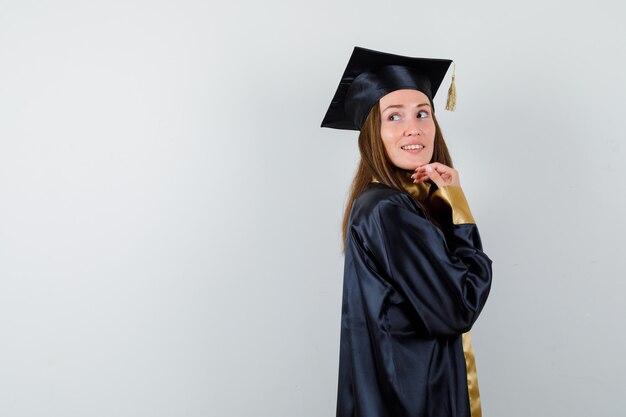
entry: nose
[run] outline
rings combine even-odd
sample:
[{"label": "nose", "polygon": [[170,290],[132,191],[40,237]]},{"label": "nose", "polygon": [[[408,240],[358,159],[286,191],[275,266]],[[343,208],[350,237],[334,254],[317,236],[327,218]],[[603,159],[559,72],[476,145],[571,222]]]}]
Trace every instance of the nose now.
[{"label": "nose", "polygon": [[421,130],[419,126],[418,120],[414,118],[412,118],[407,121],[405,133],[406,136],[417,136],[421,135]]}]

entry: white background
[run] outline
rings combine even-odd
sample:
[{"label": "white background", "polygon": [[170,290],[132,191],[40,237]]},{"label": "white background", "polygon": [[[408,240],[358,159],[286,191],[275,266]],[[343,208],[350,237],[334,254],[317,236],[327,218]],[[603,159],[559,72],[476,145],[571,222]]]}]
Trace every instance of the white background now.
[{"label": "white background", "polygon": [[348,187],[358,159],[355,132],[319,128],[354,45],[404,55],[455,59],[459,109],[452,114],[443,110],[450,72],[434,104],[494,268],[493,290],[473,333],[485,417],[618,416],[626,409],[624,237],[626,233],[625,202],[626,7],[622,1],[405,1],[295,2],[259,1],[0,1],[0,416],[108,416],[315,417],[335,415],[343,261],[340,251],[340,223]]}]

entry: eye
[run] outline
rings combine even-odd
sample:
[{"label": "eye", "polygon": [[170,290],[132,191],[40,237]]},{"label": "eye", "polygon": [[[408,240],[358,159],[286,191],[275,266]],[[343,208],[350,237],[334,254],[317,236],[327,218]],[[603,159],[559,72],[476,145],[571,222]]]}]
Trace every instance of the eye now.
[{"label": "eye", "polygon": [[429,116],[429,113],[426,111],[423,110],[418,112],[418,118],[424,118]]},{"label": "eye", "polygon": [[399,120],[400,116],[399,115],[394,113],[395,114],[391,114],[388,118],[388,120],[392,121],[396,121]]}]

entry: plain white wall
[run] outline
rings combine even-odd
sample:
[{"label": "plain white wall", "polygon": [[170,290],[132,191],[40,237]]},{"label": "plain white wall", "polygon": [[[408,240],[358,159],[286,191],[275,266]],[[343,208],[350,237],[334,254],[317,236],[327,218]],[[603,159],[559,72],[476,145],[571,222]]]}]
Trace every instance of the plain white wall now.
[{"label": "plain white wall", "polygon": [[320,129],[321,121],[354,45],[406,55],[455,59],[459,109],[453,114],[443,110],[449,74],[436,101],[439,118],[496,273],[490,299],[473,332],[485,416],[560,416],[577,417],[621,415],[626,407],[624,237],[625,233],[624,98],[626,94],[626,7],[622,1],[424,2],[132,1],[0,1],[0,416],[127,416],[314,417],[335,415],[343,259],[340,252],[340,223],[345,197],[358,157],[355,132]]}]

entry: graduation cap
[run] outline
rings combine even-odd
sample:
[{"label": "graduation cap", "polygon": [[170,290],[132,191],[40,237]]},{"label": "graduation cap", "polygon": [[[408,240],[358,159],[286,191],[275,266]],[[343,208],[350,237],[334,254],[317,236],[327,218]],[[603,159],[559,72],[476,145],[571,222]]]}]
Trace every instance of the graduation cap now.
[{"label": "graduation cap", "polygon": [[[377,101],[390,92],[401,89],[413,89],[423,92],[429,99],[432,107],[433,99],[452,61],[446,59],[416,58],[397,55],[381,52],[359,47],[355,47],[337,89],[322,123],[321,127],[351,130],[360,130],[368,114]],[[455,110],[456,93],[453,73],[452,82],[448,94],[447,110]]]}]

